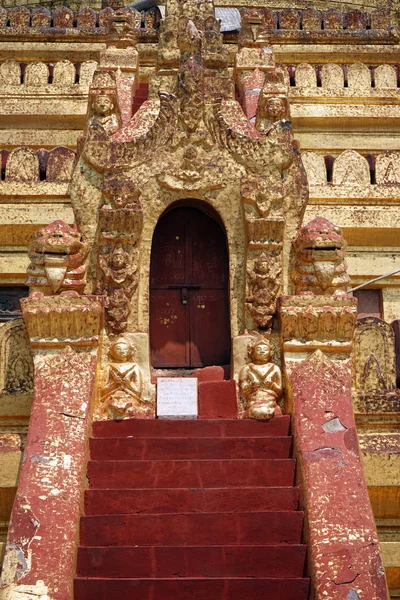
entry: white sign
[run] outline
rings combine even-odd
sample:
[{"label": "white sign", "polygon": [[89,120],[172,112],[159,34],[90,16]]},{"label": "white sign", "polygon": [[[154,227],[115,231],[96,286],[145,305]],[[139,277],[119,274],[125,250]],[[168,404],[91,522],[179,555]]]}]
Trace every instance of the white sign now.
[{"label": "white sign", "polygon": [[185,378],[175,377],[171,378],[157,377],[157,418],[197,418],[198,414],[197,393],[197,386],[198,382],[197,378]]}]

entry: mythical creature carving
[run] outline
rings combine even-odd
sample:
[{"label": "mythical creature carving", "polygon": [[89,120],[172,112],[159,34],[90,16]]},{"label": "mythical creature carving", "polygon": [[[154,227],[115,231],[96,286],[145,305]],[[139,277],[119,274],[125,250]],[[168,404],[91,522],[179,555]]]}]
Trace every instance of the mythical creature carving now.
[{"label": "mythical creature carving", "polygon": [[343,237],[342,230],[323,217],[317,217],[300,230],[293,243],[295,254],[295,262],[292,277],[297,293],[305,291],[309,291],[319,295],[330,295],[337,291],[346,291],[350,280],[347,271],[347,265],[345,259],[347,244]]},{"label": "mythical creature carving", "polygon": [[109,353],[110,360],[108,364],[103,388],[101,392],[101,399],[100,416],[104,419],[115,419],[120,420],[134,417],[145,418],[154,416],[154,412],[151,406],[146,406],[146,401],[144,397],[142,372],[139,366],[135,361],[136,349],[125,337],[119,336],[111,345]]},{"label": "mythical creature carving", "polygon": [[246,297],[246,306],[248,312],[260,328],[271,328],[273,315],[276,310],[276,301],[281,288],[281,269],[274,256],[263,253],[254,260],[253,269],[247,269],[248,283],[248,294]]},{"label": "mythical creature carving", "polygon": [[101,254],[99,261],[99,265],[103,275],[102,280],[97,292],[106,295],[106,301],[105,301],[107,325],[111,332],[116,334],[124,331],[127,326],[127,321],[130,311],[130,303],[132,295],[137,286],[138,280],[136,272],[138,267],[137,260],[137,250],[131,255],[123,249],[122,245],[116,245],[110,254]]},{"label": "mythical creature carving", "polygon": [[242,405],[245,410],[244,417],[260,420],[270,420],[273,416],[283,414],[277,402],[282,396],[283,391],[281,371],[279,367],[269,361],[272,354],[272,346],[268,339],[261,335],[248,345],[248,354],[250,362],[241,369],[239,376],[239,386]]},{"label": "mythical creature carving", "polygon": [[84,262],[88,253],[88,246],[81,241],[81,234],[73,227],[69,226],[61,220],[57,220],[46,227],[36,232],[35,237],[28,249],[28,254],[31,262],[27,270],[27,283],[31,291],[38,291],[48,295],[59,293],[63,291],[72,290],[82,293],[85,283],[86,270]]}]

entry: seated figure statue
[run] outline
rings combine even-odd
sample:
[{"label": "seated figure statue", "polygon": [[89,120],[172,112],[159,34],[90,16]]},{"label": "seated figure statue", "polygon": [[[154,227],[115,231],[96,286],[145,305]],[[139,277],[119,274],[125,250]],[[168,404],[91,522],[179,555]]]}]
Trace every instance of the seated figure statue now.
[{"label": "seated figure statue", "polygon": [[239,383],[241,402],[245,410],[244,417],[262,420],[268,420],[277,415],[281,415],[282,411],[276,402],[282,397],[282,382],[281,371],[279,367],[269,361],[272,353],[272,348],[270,342],[264,336],[260,336],[248,346],[248,354],[251,361],[242,368],[239,375]]},{"label": "seated figure statue", "polygon": [[143,380],[141,370],[138,364],[134,361],[135,355],[135,348],[130,342],[121,335],[111,345],[109,354],[111,359],[107,367],[105,382],[101,394],[102,403],[101,408],[101,417],[105,419],[109,418],[118,420],[122,419],[135,417],[144,418],[151,416],[147,407],[143,405]]}]

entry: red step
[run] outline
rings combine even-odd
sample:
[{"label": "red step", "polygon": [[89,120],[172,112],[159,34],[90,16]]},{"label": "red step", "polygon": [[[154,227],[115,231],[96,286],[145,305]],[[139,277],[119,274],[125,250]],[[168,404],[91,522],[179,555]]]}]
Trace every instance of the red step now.
[{"label": "red step", "polygon": [[88,476],[91,486],[102,489],[115,488],[131,489],[136,487],[157,488],[186,487],[190,488],[221,487],[222,481],[224,487],[281,486],[294,485],[295,459],[249,459],[246,460],[168,460],[148,461],[144,460],[94,461],[88,461]]},{"label": "red step", "polygon": [[85,491],[85,515],[108,514],[128,514],[137,513],[146,514],[163,513],[242,512],[245,508],[247,512],[278,511],[296,510],[298,506],[299,489],[294,487],[255,487],[250,488],[236,488],[232,494],[232,488],[191,489],[169,488],[159,489],[142,489],[124,490],[118,489],[106,490],[90,489]]},{"label": "red step", "polygon": [[88,579],[79,577],[75,579],[75,600],[217,600],[282,600],[307,600],[309,583],[307,579],[288,578],[250,579],[235,578],[229,579],[202,579],[188,578],[166,579]]},{"label": "red step", "polygon": [[289,435],[290,418],[287,414],[265,422],[247,419],[217,420],[181,420],[159,419],[150,420],[133,419],[117,421],[101,421],[93,423],[93,436],[117,438],[131,436],[136,438],[175,437],[181,438],[186,437],[194,438],[203,437],[211,438],[216,437],[226,438],[237,437],[253,438],[258,437],[280,437]]},{"label": "red step", "polygon": [[301,540],[303,513],[295,511],[269,511],[254,513],[226,513],[131,515],[114,515],[84,516],[81,520],[80,537],[82,546],[124,546],[135,545],[146,546],[187,545],[194,546],[211,545],[256,545],[299,544]]},{"label": "red step", "polygon": [[215,459],[288,458],[291,447],[291,437],[281,437],[246,439],[242,438],[157,438],[95,438],[90,440],[90,451],[92,460],[120,460],[139,459],[144,460],[189,459]]},{"label": "red step", "polygon": [[265,423],[248,420],[135,420],[99,422],[93,424],[94,438],[90,441],[91,459],[88,464],[89,489],[85,493],[85,516],[81,518],[80,536],[74,592],[75,600],[266,600],[308,600],[309,581],[304,575],[306,547],[301,544],[303,514],[298,509],[299,490],[294,486],[295,460],[291,458],[290,418],[284,415]]},{"label": "red step", "polygon": [[273,577],[294,578],[303,576],[306,553],[306,545],[292,545],[288,546],[248,546],[180,547],[122,547],[116,548],[102,547],[78,548],[78,577],[128,578],[175,578],[179,572],[179,578],[202,578],[255,577],[268,578]]}]

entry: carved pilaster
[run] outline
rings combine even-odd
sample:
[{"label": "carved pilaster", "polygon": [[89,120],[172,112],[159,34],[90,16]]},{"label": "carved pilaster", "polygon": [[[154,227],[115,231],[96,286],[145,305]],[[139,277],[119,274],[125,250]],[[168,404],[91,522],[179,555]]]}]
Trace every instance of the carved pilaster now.
[{"label": "carved pilaster", "polygon": [[[138,284],[139,246],[143,220],[143,215],[140,208],[115,208],[111,209],[107,206],[99,211],[99,247],[96,292],[105,296],[106,321],[108,332],[112,334],[118,334],[126,330],[132,305],[132,298]],[[114,207],[116,202],[114,197]]]}]

